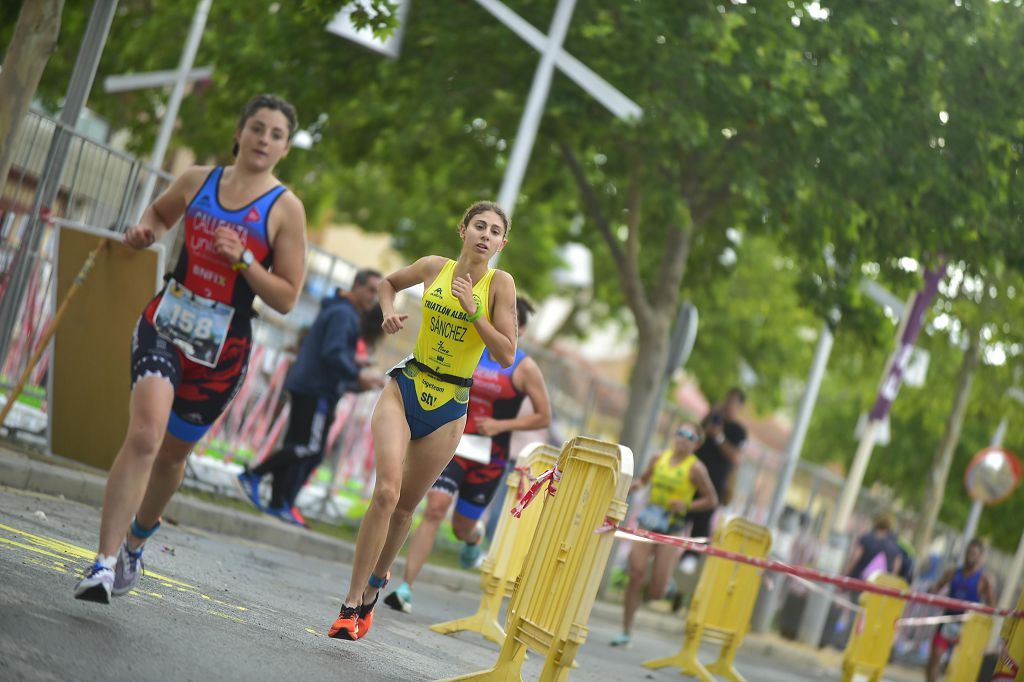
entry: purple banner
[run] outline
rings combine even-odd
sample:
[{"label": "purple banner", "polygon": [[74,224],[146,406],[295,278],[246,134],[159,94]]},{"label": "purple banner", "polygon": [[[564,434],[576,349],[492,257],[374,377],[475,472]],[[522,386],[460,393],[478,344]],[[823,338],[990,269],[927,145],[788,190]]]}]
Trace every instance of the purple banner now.
[{"label": "purple banner", "polygon": [[881,385],[876,401],[870,413],[870,419],[876,421],[884,419],[897,395],[902,384],[904,373],[916,340],[923,325],[924,319],[937,292],[938,285],[947,270],[944,259],[936,269],[926,271],[924,277],[924,287],[915,297],[897,349],[892,358],[885,378]]}]

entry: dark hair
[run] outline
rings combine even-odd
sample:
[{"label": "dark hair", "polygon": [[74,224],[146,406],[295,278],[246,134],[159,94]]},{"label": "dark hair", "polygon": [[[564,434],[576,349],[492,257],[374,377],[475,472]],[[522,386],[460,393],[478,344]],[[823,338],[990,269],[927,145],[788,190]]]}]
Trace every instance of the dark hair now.
[{"label": "dark hair", "polygon": [[[248,119],[262,109],[268,109],[281,112],[287,120],[288,126],[288,137],[290,141],[294,135],[297,127],[297,114],[293,105],[281,98],[271,94],[261,94],[250,99],[243,109],[236,128],[242,131]],[[237,156],[239,149],[237,141],[233,147],[232,154]]]},{"label": "dark hair", "polygon": [[504,210],[496,203],[491,201],[478,201],[471,205],[466,211],[460,223],[461,226],[467,226],[474,216],[487,211],[492,211],[498,214],[502,220],[504,225],[506,236],[510,228],[510,221]]},{"label": "dark hair", "polygon": [[887,513],[882,513],[875,517],[872,528],[875,531],[891,532],[894,525],[894,521],[891,515]]},{"label": "dark hair", "polygon": [[521,328],[527,326],[530,315],[535,312],[534,306],[525,297],[517,296],[516,301],[516,307],[518,324]]},{"label": "dark hair", "polygon": [[739,400],[741,404],[745,404],[746,400],[745,394],[743,390],[737,387],[731,387],[727,393],[727,398],[734,396]]},{"label": "dark hair", "polygon": [[383,278],[382,274],[378,271],[373,269],[361,269],[356,274],[353,281],[352,288],[365,285],[372,278]]},{"label": "dark hair", "polygon": [[974,538],[970,540],[967,546],[969,548],[973,546],[977,546],[980,551],[984,552],[985,548],[983,541],[979,538]]},{"label": "dark hair", "polygon": [[361,327],[360,336],[367,345],[371,347],[375,346],[384,333],[382,326],[383,320],[383,311],[378,303],[361,315]]}]

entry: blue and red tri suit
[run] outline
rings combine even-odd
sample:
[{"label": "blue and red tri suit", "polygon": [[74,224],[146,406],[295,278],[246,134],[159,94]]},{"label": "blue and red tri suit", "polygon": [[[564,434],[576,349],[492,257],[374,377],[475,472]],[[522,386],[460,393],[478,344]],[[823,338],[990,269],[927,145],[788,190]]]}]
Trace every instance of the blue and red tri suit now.
[{"label": "blue and red tri suit", "polygon": [[215,367],[208,367],[191,360],[175,345],[158,333],[154,325],[154,316],[166,291],[166,287],[159,292],[143,311],[134,333],[132,343],[132,387],[144,376],[161,376],[172,383],[176,392],[167,430],[173,435],[187,442],[197,442],[224,411],[244,380],[251,348],[251,319],[255,314],[252,307],[255,294],[240,272],[214,250],[214,232],[223,226],[236,232],[242,243],[265,268],[270,268],[274,257],[267,229],[269,215],[275,203],[287,190],[280,184],[239,209],[227,209],[219,201],[219,187],[224,167],[215,167],[185,210],[185,239],[172,278],[198,296],[232,306],[234,310],[227,337]]},{"label": "blue and red tri suit", "polygon": [[[484,464],[455,455],[434,484],[433,488],[458,497],[455,511],[471,519],[479,519],[497,492],[511,456],[510,450],[511,432],[507,431],[491,437],[490,463]],[[515,419],[527,394],[518,390],[513,383],[513,374],[526,356],[522,349],[517,349],[513,364],[505,368],[492,358],[489,351],[485,350],[473,375],[473,383],[470,392],[465,434],[477,434],[477,420],[488,418],[499,420]]]}]

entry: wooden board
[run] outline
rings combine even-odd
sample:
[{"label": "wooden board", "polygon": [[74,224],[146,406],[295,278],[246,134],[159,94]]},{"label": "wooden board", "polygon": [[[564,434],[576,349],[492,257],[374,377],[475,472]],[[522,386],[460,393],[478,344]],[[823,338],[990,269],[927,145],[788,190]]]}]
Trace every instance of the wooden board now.
[{"label": "wooden board", "polygon": [[62,227],[58,235],[54,310],[59,306],[90,252],[101,239],[107,242],[90,273],[69,305],[54,338],[49,390],[50,422],[50,449],[52,453],[106,469],[110,467],[122,443],[128,424],[131,337],[142,310],[158,289],[164,269],[164,250],[160,245],[144,251],[136,251],[124,245],[120,234],[102,231]]}]

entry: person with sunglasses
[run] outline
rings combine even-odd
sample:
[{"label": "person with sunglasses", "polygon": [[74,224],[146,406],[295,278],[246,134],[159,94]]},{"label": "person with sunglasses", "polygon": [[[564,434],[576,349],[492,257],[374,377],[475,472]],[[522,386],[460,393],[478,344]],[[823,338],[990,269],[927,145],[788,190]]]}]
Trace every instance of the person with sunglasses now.
[{"label": "person with sunglasses", "polygon": [[[714,509],[718,502],[718,497],[705,466],[694,453],[704,439],[703,430],[696,423],[686,421],[676,429],[672,447],[653,459],[641,476],[634,480],[630,488],[630,493],[649,485],[650,490],[647,502],[636,519],[641,529],[668,535],[679,535],[686,525],[687,512]],[[610,642],[612,646],[628,646],[631,641],[631,632],[635,614],[641,602],[641,595],[646,582],[648,599],[659,599],[664,596],[672,570],[681,555],[681,549],[668,545],[635,541],[628,557],[628,582],[626,590],[623,617],[623,632]],[[651,572],[650,581],[646,580],[649,567]],[[649,566],[653,556],[653,569]]]}]

